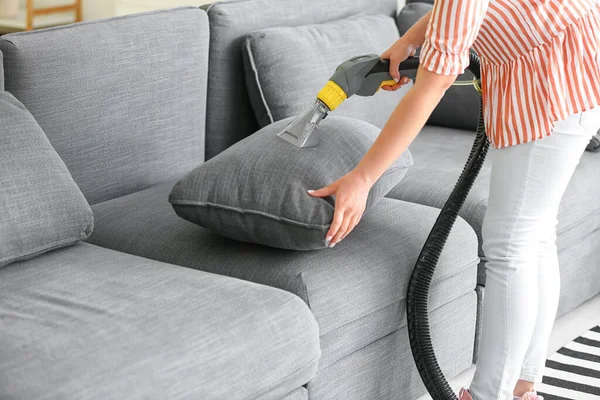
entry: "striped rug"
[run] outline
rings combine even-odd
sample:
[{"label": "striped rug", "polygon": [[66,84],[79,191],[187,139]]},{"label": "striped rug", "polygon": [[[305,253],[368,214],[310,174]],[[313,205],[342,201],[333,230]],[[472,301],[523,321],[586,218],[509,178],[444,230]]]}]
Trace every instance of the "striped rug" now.
[{"label": "striped rug", "polygon": [[542,384],[535,385],[537,390],[546,400],[600,400],[600,326],[596,326],[559,350],[546,361],[545,375]]}]

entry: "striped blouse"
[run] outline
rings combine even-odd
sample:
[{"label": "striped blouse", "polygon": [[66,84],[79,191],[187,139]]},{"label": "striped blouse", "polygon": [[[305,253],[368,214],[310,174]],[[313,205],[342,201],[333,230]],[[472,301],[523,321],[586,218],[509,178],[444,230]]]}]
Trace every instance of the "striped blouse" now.
[{"label": "striped blouse", "polygon": [[492,146],[500,148],[527,142],[550,135],[554,124],[570,115],[600,106],[600,0],[436,0],[421,52],[421,62],[427,70],[443,75],[457,75],[463,72],[469,64],[469,48],[473,48],[481,58],[484,117],[488,137]]}]

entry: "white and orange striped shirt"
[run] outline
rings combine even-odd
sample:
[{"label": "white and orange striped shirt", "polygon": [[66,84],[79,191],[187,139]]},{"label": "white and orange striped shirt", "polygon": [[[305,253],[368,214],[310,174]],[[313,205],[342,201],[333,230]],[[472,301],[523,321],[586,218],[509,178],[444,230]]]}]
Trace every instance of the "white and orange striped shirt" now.
[{"label": "white and orange striped shirt", "polygon": [[469,50],[472,46],[481,59],[484,117],[487,134],[492,146],[500,148],[527,142],[550,135],[554,124],[570,115],[600,106],[600,0],[436,0],[421,53],[421,62],[427,70],[443,75],[457,75],[463,72],[469,64]]}]

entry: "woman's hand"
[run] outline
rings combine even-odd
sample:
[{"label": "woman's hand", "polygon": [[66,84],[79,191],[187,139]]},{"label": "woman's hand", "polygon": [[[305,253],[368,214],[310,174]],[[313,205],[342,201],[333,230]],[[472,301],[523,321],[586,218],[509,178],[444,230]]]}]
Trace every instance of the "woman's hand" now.
[{"label": "woman's hand", "polygon": [[392,86],[383,86],[382,89],[388,91],[393,91],[397,90],[406,84],[410,82],[409,78],[400,76],[399,67],[400,63],[406,60],[407,58],[416,54],[417,47],[404,38],[400,38],[385,52],[379,57],[383,60],[390,60],[390,70],[389,72],[393,79],[398,83]]},{"label": "woman's hand", "polygon": [[321,198],[329,196],[335,196],[335,208],[333,220],[329,230],[326,236],[326,242],[329,247],[333,247],[347,236],[356,226],[359,222],[365,210],[368,196],[371,186],[366,179],[362,177],[356,172],[352,171],[333,183],[321,189],[307,192],[312,196]]}]

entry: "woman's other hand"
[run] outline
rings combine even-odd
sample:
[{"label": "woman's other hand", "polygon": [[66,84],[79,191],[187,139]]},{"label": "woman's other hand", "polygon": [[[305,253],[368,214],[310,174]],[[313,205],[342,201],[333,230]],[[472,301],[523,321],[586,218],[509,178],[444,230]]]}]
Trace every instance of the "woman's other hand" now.
[{"label": "woman's other hand", "polygon": [[404,85],[409,83],[410,79],[406,77],[400,76],[399,67],[400,63],[404,61],[411,56],[416,54],[417,47],[401,37],[386,51],[379,57],[383,60],[390,60],[390,70],[389,72],[393,79],[398,83],[392,86],[383,86],[382,89],[388,91],[394,91],[399,89]]},{"label": "woman's other hand", "polygon": [[362,177],[356,172],[352,171],[333,183],[325,187],[318,190],[308,192],[311,196],[321,198],[329,196],[335,196],[335,207],[333,220],[329,230],[325,237],[329,247],[333,247],[347,236],[356,226],[360,221],[365,209],[368,196],[371,186],[366,179]]}]

